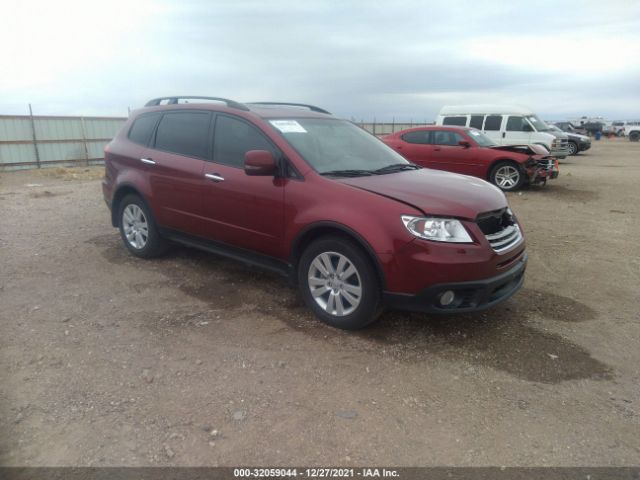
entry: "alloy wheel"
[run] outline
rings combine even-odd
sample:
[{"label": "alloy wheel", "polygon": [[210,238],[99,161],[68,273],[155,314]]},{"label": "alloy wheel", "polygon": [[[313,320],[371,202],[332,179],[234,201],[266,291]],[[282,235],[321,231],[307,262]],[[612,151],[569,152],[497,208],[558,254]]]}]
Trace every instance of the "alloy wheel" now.
[{"label": "alloy wheel", "polygon": [[357,310],[362,298],[363,288],[360,275],[354,264],[345,256],[336,252],[323,252],[315,257],[309,266],[308,277],[308,286],[315,302],[326,312],[331,315],[340,317],[348,315]]},{"label": "alloy wheel", "polygon": [[501,188],[506,189],[510,189],[517,185],[520,179],[520,173],[517,168],[510,165],[505,165],[498,169],[495,175],[495,180],[497,185]]},{"label": "alloy wheel", "polygon": [[125,236],[130,245],[137,250],[143,249],[147,243],[149,234],[149,225],[142,209],[138,205],[130,204],[124,208],[122,215],[122,223]]}]

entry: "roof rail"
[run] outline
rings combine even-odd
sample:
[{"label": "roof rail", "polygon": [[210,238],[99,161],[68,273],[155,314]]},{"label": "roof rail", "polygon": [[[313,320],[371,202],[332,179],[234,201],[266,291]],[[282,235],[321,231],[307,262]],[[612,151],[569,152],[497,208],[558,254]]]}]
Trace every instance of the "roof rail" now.
[{"label": "roof rail", "polygon": [[286,102],[244,102],[253,105],[266,105],[283,106],[287,106],[302,107],[307,108],[312,111],[320,113],[332,114],[326,110],[316,106],[307,104]]},{"label": "roof rail", "polygon": [[219,97],[193,96],[170,96],[168,97],[161,97],[153,99],[149,101],[145,104],[145,107],[156,106],[160,105],[163,100],[168,100],[167,104],[171,105],[174,104],[178,104],[179,100],[210,100],[219,101],[225,103],[229,107],[247,111],[250,109],[245,105],[239,102]]}]

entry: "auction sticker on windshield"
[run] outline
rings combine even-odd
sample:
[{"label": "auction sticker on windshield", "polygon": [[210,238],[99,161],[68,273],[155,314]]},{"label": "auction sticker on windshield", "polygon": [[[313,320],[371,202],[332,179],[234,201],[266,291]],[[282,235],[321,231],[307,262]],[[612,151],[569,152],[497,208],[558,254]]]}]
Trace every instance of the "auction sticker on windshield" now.
[{"label": "auction sticker on windshield", "polygon": [[308,133],[297,121],[293,120],[273,120],[269,122],[275,127],[282,133]]}]

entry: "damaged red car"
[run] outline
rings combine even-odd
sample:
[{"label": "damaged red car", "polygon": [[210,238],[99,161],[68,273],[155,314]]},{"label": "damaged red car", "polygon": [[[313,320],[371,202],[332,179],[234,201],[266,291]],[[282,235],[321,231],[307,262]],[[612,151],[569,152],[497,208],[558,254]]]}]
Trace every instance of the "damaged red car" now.
[{"label": "damaged red car", "polygon": [[517,145],[505,146],[497,145],[487,136],[474,128],[437,126],[408,129],[383,137],[385,143],[409,160],[424,167],[479,177],[492,183],[504,191],[514,191],[527,184],[545,184],[548,179],[556,178],[559,172],[558,163],[542,145]]}]

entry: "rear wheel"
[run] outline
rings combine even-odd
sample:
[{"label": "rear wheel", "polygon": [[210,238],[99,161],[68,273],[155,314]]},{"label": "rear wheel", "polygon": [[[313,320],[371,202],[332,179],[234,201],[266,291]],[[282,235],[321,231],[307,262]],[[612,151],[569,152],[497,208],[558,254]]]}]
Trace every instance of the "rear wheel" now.
[{"label": "rear wheel", "polygon": [[504,191],[514,191],[521,187],[525,181],[525,176],[517,163],[510,161],[500,161],[492,169],[489,176],[489,181]]},{"label": "rear wheel", "polygon": [[301,293],[307,305],[320,320],[332,326],[343,329],[352,330],[363,328],[376,320],[381,312],[381,295],[379,281],[375,270],[368,256],[357,244],[346,238],[339,236],[327,236],[316,240],[305,249],[298,266],[298,276]]},{"label": "rear wheel", "polygon": [[151,258],[161,255],[167,251],[168,244],[160,235],[152,215],[149,209],[143,200],[137,195],[133,194],[129,194],[122,199],[119,205],[119,227],[122,239],[128,250],[135,255],[142,258]]},{"label": "rear wheel", "polygon": [[634,131],[629,134],[629,140],[635,142],[640,140],[640,132]]},{"label": "rear wheel", "polygon": [[579,149],[577,143],[573,142],[569,142],[568,145],[569,152],[567,153],[570,155],[576,155],[579,151]]}]

